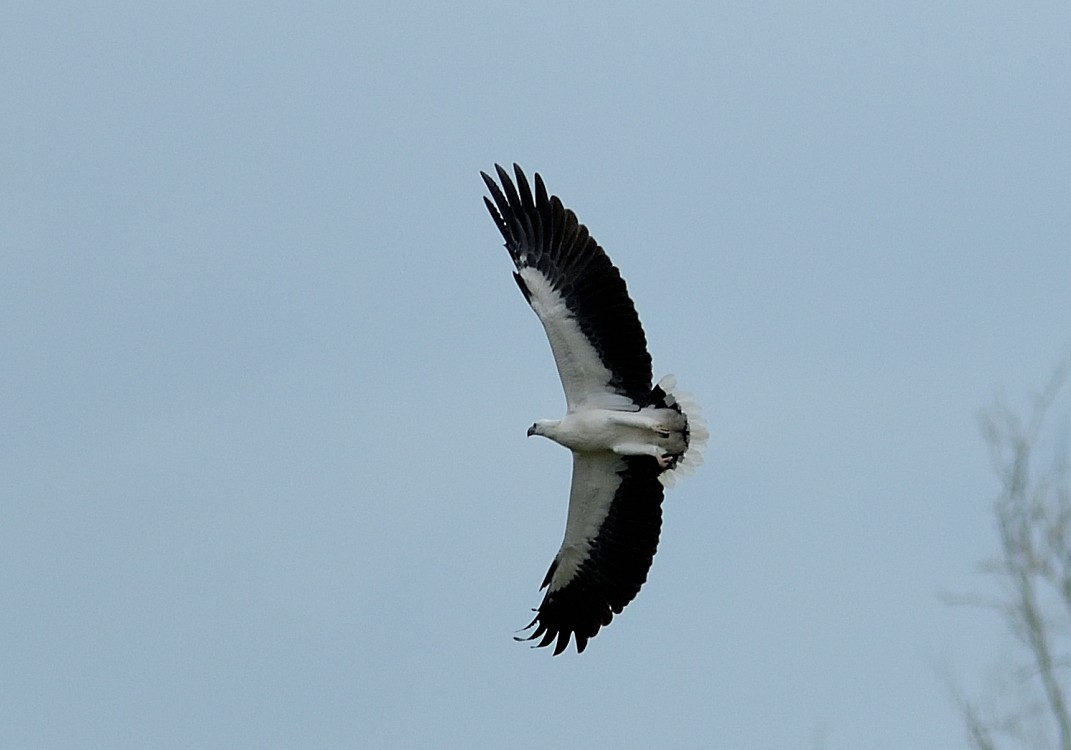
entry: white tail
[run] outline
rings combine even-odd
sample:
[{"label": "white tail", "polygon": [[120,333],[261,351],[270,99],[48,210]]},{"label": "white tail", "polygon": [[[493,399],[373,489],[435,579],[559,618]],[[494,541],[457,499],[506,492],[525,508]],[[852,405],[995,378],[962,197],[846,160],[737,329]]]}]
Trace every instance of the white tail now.
[{"label": "white tail", "polygon": [[676,404],[687,418],[689,434],[688,448],[675,466],[659,475],[659,479],[665,487],[672,487],[678,478],[692,473],[703,461],[702,452],[709,438],[709,431],[700,406],[692,397],[690,393],[676,391],[676,378],[672,375],[667,375],[660,380],[658,385],[666,394],[666,401],[668,405]]}]

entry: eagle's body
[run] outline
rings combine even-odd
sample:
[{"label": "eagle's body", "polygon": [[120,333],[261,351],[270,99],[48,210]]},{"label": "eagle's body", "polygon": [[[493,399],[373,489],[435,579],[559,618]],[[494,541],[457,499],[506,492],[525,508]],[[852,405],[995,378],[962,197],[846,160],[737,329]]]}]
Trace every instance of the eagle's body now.
[{"label": "eagle's body", "polygon": [[561,420],[539,420],[533,426],[530,433],[547,437],[576,452],[611,451],[619,455],[651,455],[666,469],[673,459],[682,455],[688,446],[686,431],[687,419],[678,410],[648,406],[636,411],[626,411],[596,407],[571,411]]},{"label": "eagle's body", "polygon": [[548,590],[531,625],[537,628],[527,639],[539,639],[539,647],[555,642],[555,655],[565,649],[572,634],[581,653],[589,640],[633,599],[646,579],[658,542],[664,486],[699,462],[699,449],[708,437],[695,404],[682,394],[674,394],[671,376],[652,386],[652,369],[643,329],[619,272],[584,227],[556,196],[549,197],[538,173],[534,195],[521,169],[515,165],[516,187],[506,171],[496,166],[501,188],[487,174],[482,175],[494,200],[484,200],[502,235],[516,267],[515,280],[546,330],[566,395],[567,413],[561,420],[538,420],[527,433],[545,436],[572,450],[575,459],[565,537],[542,585]]}]

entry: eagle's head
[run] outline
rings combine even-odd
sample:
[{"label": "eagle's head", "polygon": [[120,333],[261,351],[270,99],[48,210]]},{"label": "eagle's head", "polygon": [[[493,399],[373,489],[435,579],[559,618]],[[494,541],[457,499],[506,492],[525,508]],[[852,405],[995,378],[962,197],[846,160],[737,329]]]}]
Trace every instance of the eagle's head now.
[{"label": "eagle's head", "polygon": [[550,437],[554,428],[560,423],[560,420],[538,420],[529,427],[527,431],[527,436],[539,435],[546,437]]}]

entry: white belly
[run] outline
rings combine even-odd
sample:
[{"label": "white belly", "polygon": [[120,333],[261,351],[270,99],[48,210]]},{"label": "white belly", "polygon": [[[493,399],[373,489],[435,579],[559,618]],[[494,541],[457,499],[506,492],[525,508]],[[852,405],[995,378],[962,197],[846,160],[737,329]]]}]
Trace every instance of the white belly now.
[{"label": "white belly", "polygon": [[616,445],[638,439],[642,436],[642,430],[633,427],[620,424],[618,418],[624,413],[603,409],[593,409],[570,413],[561,422],[557,430],[550,437],[562,445],[575,451],[587,452],[610,451]]}]

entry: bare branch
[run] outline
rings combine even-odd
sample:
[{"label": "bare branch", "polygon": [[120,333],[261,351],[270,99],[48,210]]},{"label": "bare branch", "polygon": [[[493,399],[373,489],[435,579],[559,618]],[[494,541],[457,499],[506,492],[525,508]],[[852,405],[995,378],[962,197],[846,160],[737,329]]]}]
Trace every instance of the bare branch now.
[{"label": "bare branch", "polygon": [[1049,468],[1039,473],[1034,468],[1036,450],[1049,428],[1051,408],[1071,375],[1071,358],[1056,369],[1043,390],[1032,397],[1029,413],[1023,418],[1000,402],[979,416],[979,425],[1002,489],[993,506],[1001,553],[985,567],[999,577],[1006,593],[998,598],[974,596],[943,596],[948,603],[976,605],[1000,613],[1008,628],[1029,654],[1030,666],[1018,671],[1022,680],[1021,690],[1039,690],[1043,700],[1025,713],[1009,714],[1002,721],[993,711],[983,712],[976,704],[957,695],[971,745],[978,750],[997,750],[997,735],[1024,741],[1035,747],[1049,744],[1043,737],[1056,738],[1059,750],[1071,750],[1071,715],[1066,688],[1059,675],[1071,662],[1071,654],[1060,654],[1062,625],[1071,613],[1071,489],[1068,484],[1069,459],[1067,429],[1056,430],[1056,457]]}]

